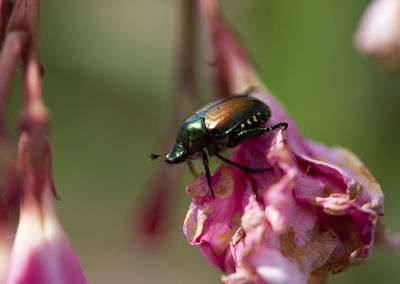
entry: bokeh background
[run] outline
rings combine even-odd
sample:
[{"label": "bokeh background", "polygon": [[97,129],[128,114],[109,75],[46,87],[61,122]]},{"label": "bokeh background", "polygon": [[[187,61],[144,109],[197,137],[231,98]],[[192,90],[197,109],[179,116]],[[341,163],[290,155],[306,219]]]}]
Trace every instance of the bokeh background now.
[{"label": "bokeh background", "polygon": [[[191,178],[186,172],[172,198],[174,202],[169,211],[168,234],[163,235],[160,243],[142,242],[132,224],[134,209],[143,204],[141,194],[149,178],[158,178],[151,175],[156,162],[149,161],[148,154],[156,151],[164,120],[173,110],[171,103],[174,76],[175,52],[177,36],[178,0],[129,0],[41,1],[41,54],[45,72],[43,83],[44,96],[52,116],[51,138],[56,187],[62,200],[56,202],[59,218],[79,256],[84,270],[90,283],[219,283],[220,273],[203,259],[197,247],[190,247],[182,233],[182,224],[191,199],[184,189]],[[385,193],[385,217],[388,228],[400,232],[400,157],[399,142],[400,72],[384,70],[375,60],[358,55],[353,46],[353,35],[368,0],[341,1],[333,0],[284,1],[272,0],[222,0],[226,16],[238,32],[256,62],[261,78],[294,118],[305,136],[329,145],[342,145],[352,150],[364,161],[380,183]],[[369,264],[354,267],[342,274],[332,277],[330,283],[400,283],[400,251],[376,249]],[[19,103],[20,84],[16,81],[11,111],[16,111]],[[209,58],[199,58],[199,64],[206,66]],[[164,145],[166,151],[172,145]]]}]

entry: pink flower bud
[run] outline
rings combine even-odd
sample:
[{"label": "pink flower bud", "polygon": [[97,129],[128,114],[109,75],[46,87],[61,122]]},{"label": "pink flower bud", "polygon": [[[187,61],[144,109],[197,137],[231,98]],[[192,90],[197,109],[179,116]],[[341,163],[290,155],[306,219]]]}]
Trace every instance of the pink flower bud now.
[{"label": "pink flower bud", "polygon": [[58,221],[54,208],[52,198],[52,193],[50,188],[46,188],[43,192],[40,204],[32,194],[24,197],[24,201],[21,207],[21,214],[16,236],[12,251],[9,271],[6,283],[52,284],[53,283],[87,283],[82,271],[77,257],[68,239]]},{"label": "pink flower bud", "polygon": [[[20,209],[19,222],[10,257],[6,278],[1,270],[0,283],[21,284],[87,283],[79,264],[77,257],[56,216],[52,198],[56,194],[52,178],[50,145],[45,133],[49,121],[47,110],[42,100],[41,85],[41,78],[43,71],[39,58],[39,10],[40,0],[22,0],[17,2],[9,18],[14,1],[0,1],[0,40],[2,40],[5,25],[7,25],[7,31],[0,55],[0,154],[11,151],[3,151],[4,123],[4,116],[17,62],[22,60],[23,82],[23,102],[21,122],[22,134],[20,139],[17,164],[13,156],[6,159],[5,165],[14,170],[15,175],[0,171],[0,194],[4,193],[1,187],[5,176],[7,187],[20,189],[22,190],[8,190],[8,193],[13,193],[14,199],[20,201]],[[0,262],[0,269],[5,270],[4,260],[9,256],[6,236],[12,232],[11,226],[7,226],[7,218],[11,211],[8,207],[3,208],[4,197],[0,195],[0,203]],[[14,176],[18,177],[15,182]],[[15,184],[19,186],[8,186]]]},{"label": "pink flower bud", "polygon": [[358,50],[362,53],[374,55],[390,66],[394,66],[398,64],[400,57],[400,0],[374,0],[367,9],[362,19],[355,37],[355,44]]},{"label": "pink flower bud", "polygon": [[51,176],[50,153],[50,145],[45,137],[33,139],[29,133],[23,133],[20,142],[19,164],[23,181],[23,196],[20,209],[20,217],[16,235],[12,250],[11,257],[6,283],[36,284],[71,283],[87,283],[80,267],[78,259],[57,218],[52,200],[54,188]]}]

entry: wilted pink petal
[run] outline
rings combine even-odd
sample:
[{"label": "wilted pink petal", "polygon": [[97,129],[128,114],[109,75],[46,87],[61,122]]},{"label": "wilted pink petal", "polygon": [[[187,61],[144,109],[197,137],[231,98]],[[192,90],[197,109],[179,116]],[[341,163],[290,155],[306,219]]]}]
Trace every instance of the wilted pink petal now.
[{"label": "wilted pink petal", "polygon": [[248,200],[248,204],[246,205],[242,219],[242,229],[246,235],[242,242],[231,243],[232,249],[236,257],[237,269],[236,273],[223,277],[223,280],[227,283],[241,283],[249,281],[256,283],[263,283],[262,279],[267,279],[271,283],[288,283],[289,279],[293,283],[299,283],[304,280],[304,276],[298,270],[297,266],[293,261],[286,258],[279,250],[279,241],[273,233],[271,228],[266,218],[266,213],[261,202],[257,201],[256,195],[252,194]]},{"label": "wilted pink petal", "polygon": [[210,196],[207,181],[204,175],[200,175],[186,190],[193,196],[193,201],[190,207],[185,220],[184,232],[187,237],[189,242],[193,245],[199,245],[204,256],[212,263],[223,271],[234,271],[234,265],[232,259],[231,252],[228,245],[230,241],[232,230],[239,228],[240,218],[241,201],[240,188],[235,188],[232,169],[227,166],[224,166],[214,175],[213,184],[214,191],[217,198],[215,200]]},{"label": "wilted pink petal", "polygon": [[387,64],[393,66],[398,63],[400,56],[400,0],[374,0],[367,9],[362,19],[355,37],[355,45],[360,52],[374,55],[383,60]]},{"label": "wilted pink petal", "polygon": [[304,138],[293,121],[278,102],[258,83],[250,63],[230,31],[218,16],[217,9],[213,0],[205,0],[200,2],[211,27],[214,47],[219,55],[224,51],[222,63],[216,65],[219,73],[231,93],[238,93],[249,81],[256,85],[247,85],[256,89],[251,95],[262,101],[270,107],[272,115],[267,124],[271,125],[281,122],[288,122],[288,130],[281,130],[244,140],[234,151],[229,159],[250,168],[264,168],[273,167],[271,171],[254,173],[244,172],[230,165],[222,164],[211,179],[216,195],[215,201],[211,196],[204,173],[186,188],[193,198],[184,225],[184,231],[191,244],[200,246],[202,252],[209,261],[224,272],[223,280],[227,283],[323,283],[330,273],[336,273],[346,270],[352,263],[368,259],[375,243],[389,241],[392,245],[398,244],[396,235],[385,236],[383,217],[383,194],[379,185],[368,170],[356,156],[344,148],[329,148]]},{"label": "wilted pink petal", "polygon": [[[346,165],[351,169],[354,165],[361,166],[360,171],[365,171],[357,180],[354,176],[360,174],[340,168],[336,165],[316,160],[304,155],[297,155],[291,149],[285,137],[290,135],[290,129],[287,134],[283,131],[247,140],[235,150],[232,160],[247,165],[260,166],[259,157],[267,157],[268,162],[274,167],[274,171],[262,173],[244,173],[230,166],[222,165],[213,178],[213,182],[227,184],[226,188],[235,188],[228,197],[212,199],[204,175],[200,175],[188,188],[194,199],[190,207],[184,227],[185,232],[192,244],[206,246],[207,250],[202,249],[203,254],[215,265],[225,272],[236,272],[224,278],[228,283],[245,277],[246,281],[266,280],[270,283],[284,283],[289,279],[297,279],[295,283],[307,283],[308,279],[324,280],[330,271],[338,272],[345,269],[356,260],[367,258],[370,254],[382,209],[382,196],[377,185],[370,180],[369,189],[373,188],[373,192],[368,192],[368,185],[362,180],[371,178],[367,171],[352,154],[342,149],[329,150],[344,155],[354,163]],[[235,269],[224,264],[234,261]],[[222,175],[223,172],[232,172],[234,176]],[[225,241],[211,245],[221,239]],[[338,163],[344,159],[338,156]],[[238,214],[242,219],[237,222]],[[259,153],[260,149],[264,149],[264,153]]]}]

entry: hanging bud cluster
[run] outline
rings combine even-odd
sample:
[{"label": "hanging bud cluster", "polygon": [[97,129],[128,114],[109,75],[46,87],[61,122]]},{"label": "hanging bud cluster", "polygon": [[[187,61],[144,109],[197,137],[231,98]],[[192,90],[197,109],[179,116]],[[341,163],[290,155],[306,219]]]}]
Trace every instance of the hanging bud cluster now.
[{"label": "hanging bud cluster", "polygon": [[[58,220],[54,207],[53,198],[56,194],[52,176],[50,143],[45,133],[49,123],[48,112],[42,100],[41,79],[43,72],[39,57],[39,0],[20,0],[15,3],[11,1],[0,1],[0,39],[2,40],[0,58],[0,199],[0,283],[15,284],[40,283],[44,284],[59,283],[87,283],[76,255]],[[18,146],[10,139],[5,127],[5,112],[18,61],[22,64],[23,95],[20,122],[21,135]],[[14,220],[19,220],[15,229]]]}]

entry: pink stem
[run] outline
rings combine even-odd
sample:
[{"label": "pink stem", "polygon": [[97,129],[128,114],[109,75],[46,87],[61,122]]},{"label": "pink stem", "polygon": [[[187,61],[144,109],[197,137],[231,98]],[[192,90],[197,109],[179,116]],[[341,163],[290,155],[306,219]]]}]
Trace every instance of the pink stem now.
[{"label": "pink stem", "polygon": [[2,49],[0,57],[0,119],[0,124],[3,124],[4,114],[8,100],[10,90],[15,74],[18,60],[21,55],[22,51],[26,45],[28,41],[29,36],[26,31],[15,30],[7,33]]},{"label": "pink stem", "polygon": [[205,20],[209,27],[210,33],[210,37],[215,54],[215,65],[217,69],[217,85],[219,89],[220,96],[229,96],[243,93],[251,87],[257,87],[261,85],[256,75],[250,59],[236,38],[233,30],[220,15],[219,6],[215,0],[198,0],[200,8],[201,14]]},{"label": "pink stem", "polygon": [[[197,59],[196,54],[197,20],[197,6],[195,0],[181,0],[179,3],[180,7],[179,38],[177,49],[177,55],[175,85],[173,96],[172,105],[174,109],[168,116],[167,122],[164,127],[165,131],[161,140],[163,149],[159,152],[165,152],[165,145],[172,147],[175,142],[175,134],[184,115],[188,109],[193,109],[193,98],[195,97],[196,83],[196,76],[195,72]],[[169,203],[173,202],[171,198],[181,175],[183,167],[177,167],[166,172],[165,163],[159,163],[154,169],[151,174],[151,181],[147,183],[144,199],[138,213],[139,219],[139,231],[145,234],[146,237],[150,236],[154,239],[161,236],[167,227],[169,215],[167,211],[169,207]]]}]

